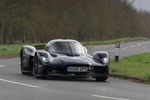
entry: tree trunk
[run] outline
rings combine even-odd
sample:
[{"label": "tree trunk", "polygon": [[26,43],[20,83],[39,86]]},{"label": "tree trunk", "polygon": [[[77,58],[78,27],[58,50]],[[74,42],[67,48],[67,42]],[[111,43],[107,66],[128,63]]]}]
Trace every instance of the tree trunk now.
[{"label": "tree trunk", "polygon": [[3,44],[4,40],[4,20],[2,19],[0,27],[0,43]]}]

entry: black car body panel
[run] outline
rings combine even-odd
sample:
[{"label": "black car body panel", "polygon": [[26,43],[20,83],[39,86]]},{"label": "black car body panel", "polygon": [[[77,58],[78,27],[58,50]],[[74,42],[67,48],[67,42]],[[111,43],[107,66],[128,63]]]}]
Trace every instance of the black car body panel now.
[{"label": "black car body panel", "polygon": [[38,49],[38,46],[26,46],[28,45],[23,46],[20,53],[21,63],[21,69],[22,73],[27,72],[29,73],[34,72],[33,74],[35,74],[36,71],[36,76],[63,76],[80,77],[84,77],[91,76],[96,78],[97,79],[101,79],[98,77],[105,77],[104,81],[105,80],[108,78],[109,72],[109,55],[107,51],[98,51],[92,54],[94,55],[92,56],[87,53],[87,51],[86,47],[82,46],[79,42],[75,40],[65,39],[59,39],[55,40],[52,40],[46,44],[46,45],[43,50],[36,50],[42,48],[39,48],[44,46],[40,46]]}]

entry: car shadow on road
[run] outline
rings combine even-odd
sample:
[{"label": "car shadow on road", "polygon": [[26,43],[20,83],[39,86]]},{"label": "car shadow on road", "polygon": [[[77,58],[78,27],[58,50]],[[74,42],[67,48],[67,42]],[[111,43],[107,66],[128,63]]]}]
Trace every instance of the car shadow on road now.
[{"label": "car shadow on road", "polygon": [[[45,80],[52,81],[63,81],[76,82],[99,82],[97,81],[93,78],[92,77],[86,78],[79,78],[65,77],[49,77]],[[100,82],[103,83],[108,83],[107,79],[106,81]]]},{"label": "car shadow on road", "polygon": [[[71,82],[95,82],[106,83],[110,82],[108,80],[104,81],[96,81],[95,78],[90,77],[84,78],[70,77],[62,77],[58,76],[60,77],[56,76],[52,76],[54,77],[49,76],[47,77],[42,79],[38,79],[36,80],[49,81],[64,81],[68,82],[66,81]],[[34,76],[30,74],[24,74],[23,76],[29,77],[33,77],[34,80]]]}]

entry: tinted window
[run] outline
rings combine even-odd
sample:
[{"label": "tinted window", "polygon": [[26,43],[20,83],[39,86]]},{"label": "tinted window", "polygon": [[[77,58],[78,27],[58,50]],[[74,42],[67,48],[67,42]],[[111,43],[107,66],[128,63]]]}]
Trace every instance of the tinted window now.
[{"label": "tinted window", "polygon": [[77,42],[57,42],[53,44],[51,51],[51,53],[65,54],[70,55],[77,55],[85,53],[84,52],[83,48],[81,44]]},{"label": "tinted window", "polygon": [[71,49],[74,54],[80,54],[84,53],[84,49],[83,49],[82,45],[76,42],[71,42],[69,43],[71,48]]}]

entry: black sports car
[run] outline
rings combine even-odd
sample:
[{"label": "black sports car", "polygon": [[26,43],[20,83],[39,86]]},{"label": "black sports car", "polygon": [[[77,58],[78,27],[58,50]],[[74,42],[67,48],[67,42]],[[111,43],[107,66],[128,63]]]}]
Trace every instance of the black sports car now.
[{"label": "black sports car", "polygon": [[36,78],[44,78],[48,76],[50,77],[53,76],[60,76],[79,77],[88,77],[92,76],[94,78],[98,81],[103,81],[107,80],[109,73],[109,55],[107,51],[98,51],[94,53],[93,54],[92,56],[87,53],[87,49],[79,42],[75,40],[65,39],[55,39],[57,40],[52,40],[47,43],[45,47],[42,48],[45,50],[38,50],[36,49],[41,49],[40,47],[38,48],[38,46],[30,46],[26,45],[22,47],[20,54],[21,62],[21,70],[22,74],[28,73],[32,73],[35,77]]}]

